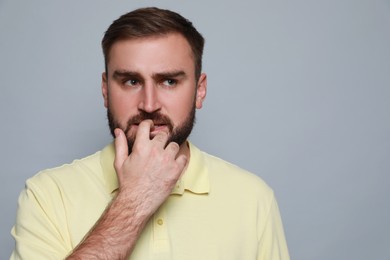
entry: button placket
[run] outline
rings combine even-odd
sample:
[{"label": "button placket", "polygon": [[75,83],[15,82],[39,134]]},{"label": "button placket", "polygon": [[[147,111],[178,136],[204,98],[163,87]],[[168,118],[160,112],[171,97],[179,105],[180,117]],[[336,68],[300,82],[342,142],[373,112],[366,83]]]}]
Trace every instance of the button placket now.
[{"label": "button placket", "polygon": [[167,252],[170,250],[168,234],[167,227],[167,222],[166,217],[165,210],[161,209],[154,214],[153,219],[153,248],[155,252]]}]

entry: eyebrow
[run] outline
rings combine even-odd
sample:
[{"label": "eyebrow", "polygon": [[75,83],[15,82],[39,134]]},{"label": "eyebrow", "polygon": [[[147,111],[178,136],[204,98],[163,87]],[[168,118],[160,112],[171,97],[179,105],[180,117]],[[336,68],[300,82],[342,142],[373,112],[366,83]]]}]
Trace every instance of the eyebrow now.
[{"label": "eyebrow", "polygon": [[[156,73],[152,74],[152,78],[156,80],[156,79],[169,78],[174,78],[181,77],[185,78],[186,77],[186,73],[182,70],[176,70],[172,71],[168,71]],[[113,78],[115,79],[130,78],[143,78],[141,74],[137,72],[133,71],[123,70],[115,70],[113,74]]]},{"label": "eyebrow", "polygon": [[113,74],[113,78],[116,79],[128,78],[132,77],[136,77],[138,78],[142,76],[138,73],[133,71],[121,70],[115,70]]},{"label": "eyebrow", "polygon": [[176,70],[178,71],[168,71],[164,72],[156,73],[151,76],[154,78],[170,78],[185,77],[186,75],[186,73],[185,72],[181,70]]}]

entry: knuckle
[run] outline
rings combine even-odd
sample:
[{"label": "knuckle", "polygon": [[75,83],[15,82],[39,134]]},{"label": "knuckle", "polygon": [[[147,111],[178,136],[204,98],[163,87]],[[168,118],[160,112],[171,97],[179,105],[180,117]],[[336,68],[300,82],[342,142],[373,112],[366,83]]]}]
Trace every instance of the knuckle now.
[{"label": "knuckle", "polygon": [[173,159],[175,159],[175,158],[178,153],[180,149],[180,146],[176,143],[172,142],[168,144],[165,149],[166,153]]},{"label": "knuckle", "polygon": [[114,163],[113,164],[115,169],[117,170],[121,168],[121,164],[118,160],[114,160]]},{"label": "knuckle", "polygon": [[169,149],[171,151],[176,152],[178,151],[180,147],[179,146],[176,142],[172,142],[168,144],[167,149]]},{"label": "knuckle", "polygon": [[166,142],[166,141],[168,137],[168,136],[165,132],[161,132],[157,134],[154,139],[157,141],[162,142]]}]

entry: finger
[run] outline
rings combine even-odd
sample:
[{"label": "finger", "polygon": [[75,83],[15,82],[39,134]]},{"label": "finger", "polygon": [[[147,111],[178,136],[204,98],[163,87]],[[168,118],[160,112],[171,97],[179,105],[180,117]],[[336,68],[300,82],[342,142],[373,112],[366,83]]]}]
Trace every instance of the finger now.
[{"label": "finger", "polygon": [[185,172],[183,171],[188,161],[187,156],[183,154],[182,154],[177,157],[176,161],[178,165],[179,169],[181,169],[180,177],[179,177],[180,179],[181,175]]},{"label": "finger", "polygon": [[115,155],[114,166],[117,172],[120,170],[124,162],[128,157],[128,148],[127,139],[124,133],[121,129],[117,128],[114,130],[115,136]]},{"label": "finger", "polygon": [[165,150],[174,157],[176,157],[176,156],[179,151],[180,147],[176,142],[172,142],[170,143],[166,146]]},{"label": "finger", "polygon": [[158,143],[162,146],[165,147],[166,144],[168,140],[168,133],[167,133],[163,131],[159,132],[154,136],[153,141]]},{"label": "finger", "polygon": [[138,127],[135,140],[135,144],[136,144],[141,141],[148,140],[150,140],[150,131],[154,124],[153,125],[153,121],[148,119],[141,122]]}]

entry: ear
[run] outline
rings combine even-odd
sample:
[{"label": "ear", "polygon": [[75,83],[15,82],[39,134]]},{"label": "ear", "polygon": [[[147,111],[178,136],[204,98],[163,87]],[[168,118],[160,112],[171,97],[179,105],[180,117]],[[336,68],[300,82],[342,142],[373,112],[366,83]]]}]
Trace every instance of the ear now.
[{"label": "ear", "polygon": [[207,75],[204,73],[202,73],[199,78],[197,86],[196,97],[196,108],[201,110],[203,102],[206,96],[207,90]]},{"label": "ear", "polygon": [[102,75],[102,81],[101,85],[102,89],[102,93],[104,100],[104,105],[107,109],[108,105],[108,85],[106,72],[103,72]]}]

